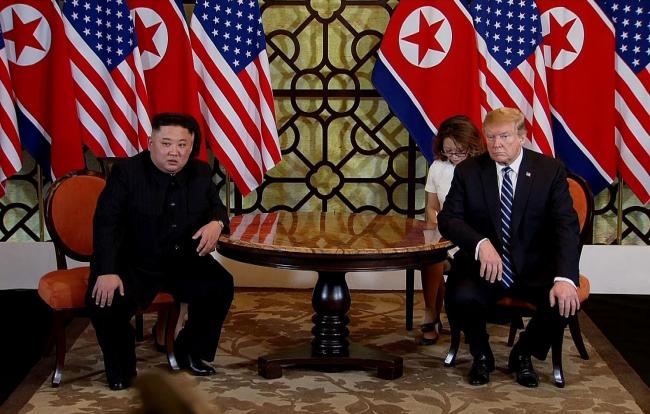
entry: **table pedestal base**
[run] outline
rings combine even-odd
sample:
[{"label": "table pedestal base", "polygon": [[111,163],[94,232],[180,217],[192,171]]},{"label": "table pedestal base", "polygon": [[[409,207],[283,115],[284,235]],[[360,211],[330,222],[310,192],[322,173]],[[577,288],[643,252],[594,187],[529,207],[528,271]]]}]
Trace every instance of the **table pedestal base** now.
[{"label": "table pedestal base", "polygon": [[396,379],[403,375],[403,361],[401,357],[395,356],[370,348],[355,344],[350,344],[348,340],[349,332],[347,326],[350,320],[346,315],[350,307],[351,301],[349,290],[345,278],[345,272],[328,272],[320,271],[318,275],[318,280],[314,288],[312,299],[312,303],[315,313],[312,318],[314,325],[312,329],[313,338],[311,344],[307,344],[291,349],[258,358],[258,371],[261,376],[268,379],[282,377],[282,366],[295,365],[311,366],[324,371],[341,371],[348,368],[365,367],[376,368],[380,379]]},{"label": "table pedestal base", "polygon": [[258,357],[258,372],[260,376],[268,379],[281,378],[283,367],[295,365],[312,367],[318,370],[329,372],[336,372],[351,368],[377,368],[377,377],[388,380],[397,379],[403,375],[403,361],[402,357],[391,355],[384,352],[356,344],[349,344],[347,356],[326,356],[313,354],[311,344],[306,344],[292,349],[264,356]]}]

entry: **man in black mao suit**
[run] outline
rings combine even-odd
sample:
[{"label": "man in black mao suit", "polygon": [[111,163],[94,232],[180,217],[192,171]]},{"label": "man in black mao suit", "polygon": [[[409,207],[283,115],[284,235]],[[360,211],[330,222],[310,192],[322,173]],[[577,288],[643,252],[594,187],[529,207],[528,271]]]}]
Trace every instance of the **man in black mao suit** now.
[{"label": "man in black mao suit", "polygon": [[159,291],[170,292],[177,301],[188,303],[188,319],[175,344],[175,352],[179,365],[195,375],[210,375],[215,373],[214,368],[202,361],[212,361],[215,355],[222,325],[232,301],[234,288],[232,277],[209,253],[213,250],[222,231],[228,231],[229,220],[207,164],[193,158],[198,152],[200,137],[199,126],[194,118],[180,114],[158,114],[152,120],[152,135],[149,140],[149,150],[115,164],[106,186],[99,199],[94,219],[94,252],[86,301],[104,358],[105,369],[109,387],[115,390],[126,388],[136,373],[135,336],[130,321],[137,309],[146,307]]},{"label": "man in black mao suit", "polygon": [[518,384],[530,387],[538,386],[538,379],[531,362],[531,355],[541,359],[546,357],[553,337],[565,327],[568,316],[574,314],[579,307],[577,292],[580,249],[578,219],[572,205],[564,167],[559,161],[523,148],[526,132],[523,113],[513,108],[501,108],[487,114],[483,126],[488,152],[478,157],[466,160],[456,167],[450,191],[438,219],[441,234],[461,248],[454,256],[447,284],[446,308],[450,323],[464,331],[474,359],[469,375],[469,384],[480,385],[489,382],[489,374],[494,368],[494,358],[489,345],[486,327],[486,316],[490,305],[506,294],[521,297],[537,305],[537,310],[511,352],[508,363],[510,369],[516,372]]}]

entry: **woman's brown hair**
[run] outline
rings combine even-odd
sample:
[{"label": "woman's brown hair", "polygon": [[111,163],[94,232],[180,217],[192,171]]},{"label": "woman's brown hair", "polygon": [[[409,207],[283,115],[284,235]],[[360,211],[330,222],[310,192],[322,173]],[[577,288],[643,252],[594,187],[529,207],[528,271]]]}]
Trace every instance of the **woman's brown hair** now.
[{"label": "woman's brown hair", "polygon": [[468,152],[468,157],[472,157],[482,153],[486,150],[479,130],[468,117],[462,115],[458,115],[449,118],[442,122],[439,129],[433,145],[433,150],[436,158],[445,161],[448,159],[443,153],[443,142],[445,138],[451,138],[459,148]]}]

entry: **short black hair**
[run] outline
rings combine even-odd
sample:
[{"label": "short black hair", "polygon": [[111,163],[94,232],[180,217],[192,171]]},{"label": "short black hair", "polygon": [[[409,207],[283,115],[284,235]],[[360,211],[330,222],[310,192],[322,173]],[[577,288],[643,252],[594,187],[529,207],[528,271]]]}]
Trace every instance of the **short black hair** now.
[{"label": "short black hair", "polygon": [[162,126],[179,126],[188,130],[193,136],[192,150],[190,156],[195,157],[198,155],[201,143],[201,134],[199,125],[196,119],[192,115],[181,113],[173,113],[170,112],[166,113],[159,113],[153,116],[152,121],[152,130],[159,131]]}]

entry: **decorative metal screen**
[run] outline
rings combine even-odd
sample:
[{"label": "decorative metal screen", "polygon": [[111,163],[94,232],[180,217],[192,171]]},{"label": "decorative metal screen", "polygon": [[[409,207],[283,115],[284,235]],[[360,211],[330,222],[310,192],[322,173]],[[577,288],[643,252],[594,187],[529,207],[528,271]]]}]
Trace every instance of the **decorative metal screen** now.
[{"label": "decorative metal screen", "polygon": [[[233,214],[255,211],[299,210],[348,211],[371,211],[390,214],[421,215],[424,210],[424,183],[427,165],[397,118],[393,116],[370,82],[377,47],[397,1],[269,0],[261,3],[275,99],[275,107],[283,157],[282,162],[272,170],[258,189],[244,199],[226,179],[218,164],[214,165],[215,180],[224,199],[229,192]],[[39,231],[36,168],[29,157],[25,157],[23,171],[9,181],[7,196],[0,200],[0,237],[2,241],[38,240]],[[622,244],[650,244],[650,211],[625,188],[622,193]],[[616,183],[598,196],[593,243],[616,244],[619,192]],[[187,3],[186,10],[189,17],[193,6]]]}]

